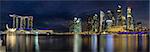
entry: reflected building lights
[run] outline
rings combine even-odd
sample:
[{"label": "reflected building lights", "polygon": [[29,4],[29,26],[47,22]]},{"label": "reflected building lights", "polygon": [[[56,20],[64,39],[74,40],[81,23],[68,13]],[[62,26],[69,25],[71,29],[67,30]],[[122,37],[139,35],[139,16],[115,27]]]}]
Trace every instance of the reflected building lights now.
[{"label": "reflected building lights", "polygon": [[100,35],[100,47],[99,45],[100,49],[99,48],[100,52],[106,52],[104,50],[105,48],[106,40],[104,35]]},{"label": "reflected building lights", "polygon": [[38,32],[35,32],[35,38],[34,36],[35,40],[34,38],[35,44],[35,52],[40,52],[38,40]]},{"label": "reflected building lights", "polygon": [[74,36],[74,43],[73,48],[73,52],[81,52],[81,45],[82,41],[81,43],[82,37],[81,39],[80,35],[76,34]]},{"label": "reflected building lights", "polygon": [[97,49],[98,49],[97,46],[98,45],[97,42],[98,44],[97,39],[97,35],[95,34],[93,35],[91,35],[91,44],[92,48],[91,46],[92,52],[98,52]]},{"label": "reflected building lights", "polygon": [[6,47],[9,47],[5,50],[10,51],[15,51],[13,52],[17,51],[16,48],[16,36],[14,32],[8,32],[6,36],[7,39],[6,40],[7,44],[6,42]]},{"label": "reflected building lights", "polygon": [[114,50],[113,46],[114,48],[113,44],[114,45],[113,39],[113,35],[107,35],[106,38],[106,48],[107,46],[106,52],[113,52]]}]

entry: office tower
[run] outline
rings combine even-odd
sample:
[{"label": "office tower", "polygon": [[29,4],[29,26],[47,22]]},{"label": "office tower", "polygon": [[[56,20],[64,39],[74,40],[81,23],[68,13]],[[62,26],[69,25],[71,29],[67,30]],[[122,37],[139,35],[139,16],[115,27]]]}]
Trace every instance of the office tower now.
[{"label": "office tower", "polygon": [[134,26],[132,14],[132,10],[129,6],[127,9],[127,29],[130,30],[134,30]]}]

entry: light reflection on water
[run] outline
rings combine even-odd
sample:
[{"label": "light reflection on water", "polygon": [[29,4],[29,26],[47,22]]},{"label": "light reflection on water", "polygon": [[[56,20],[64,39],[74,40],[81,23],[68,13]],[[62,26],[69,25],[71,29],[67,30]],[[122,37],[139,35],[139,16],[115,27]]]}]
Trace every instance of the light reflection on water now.
[{"label": "light reflection on water", "polygon": [[76,36],[76,37],[72,35],[60,36],[56,36],[52,35],[48,36],[41,36],[29,35],[25,34],[27,35],[20,35],[14,36],[16,35],[10,36],[11,35],[6,36],[6,49],[7,47],[6,51],[9,52],[148,52],[149,50],[149,35],[132,35],[134,34],[130,35],[125,34],[119,35],[98,35],[92,34],[94,35],[88,35]]},{"label": "light reflection on water", "polygon": [[107,35],[106,38],[106,48],[107,46],[106,52],[113,52],[113,36],[111,35]]},{"label": "light reflection on water", "polygon": [[91,46],[92,52],[97,52],[97,35],[95,34],[93,35],[91,35],[91,45],[92,47]]},{"label": "light reflection on water", "polygon": [[81,41],[82,43],[82,39],[80,35],[76,34],[75,33],[73,40],[74,38],[73,47],[73,52],[81,52],[81,47],[82,45]]}]

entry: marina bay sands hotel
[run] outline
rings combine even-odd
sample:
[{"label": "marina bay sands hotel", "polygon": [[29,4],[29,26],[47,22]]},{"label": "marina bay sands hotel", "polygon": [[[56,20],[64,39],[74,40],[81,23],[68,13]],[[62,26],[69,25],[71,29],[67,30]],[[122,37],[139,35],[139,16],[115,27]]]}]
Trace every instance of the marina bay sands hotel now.
[{"label": "marina bay sands hotel", "polygon": [[12,15],[8,15],[13,18],[13,28],[24,29],[32,29],[33,25],[33,16],[19,16],[14,14]]}]

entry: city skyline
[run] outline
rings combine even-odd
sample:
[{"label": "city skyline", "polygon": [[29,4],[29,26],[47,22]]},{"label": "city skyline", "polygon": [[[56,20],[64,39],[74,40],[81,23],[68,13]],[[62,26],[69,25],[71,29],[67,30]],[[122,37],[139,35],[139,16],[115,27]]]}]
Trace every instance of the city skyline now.
[{"label": "city skyline", "polygon": [[33,16],[35,20],[34,21],[34,28],[49,28],[54,30],[67,31],[69,30],[61,30],[64,29],[68,29],[69,26],[68,25],[69,20],[72,20],[74,16],[81,17],[84,22],[85,17],[82,16],[86,15],[90,15],[96,13],[97,13],[101,10],[103,10],[105,13],[108,10],[115,10],[117,9],[117,5],[120,4],[123,8],[123,14],[125,17],[126,13],[126,8],[127,6],[131,7],[133,11],[132,10],[133,18],[137,21],[135,22],[139,22],[141,21],[144,25],[148,27],[150,25],[149,22],[149,2],[145,1],[91,1],[93,2],[89,1],[41,1],[43,2],[39,1],[2,1],[0,7],[1,7],[0,10],[1,15],[0,16],[1,22],[0,20],[1,27],[5,27],[5,24],[10,24],[11,22],[11,18],[7,15],[11,14],[24,15],[31,15]]}]

